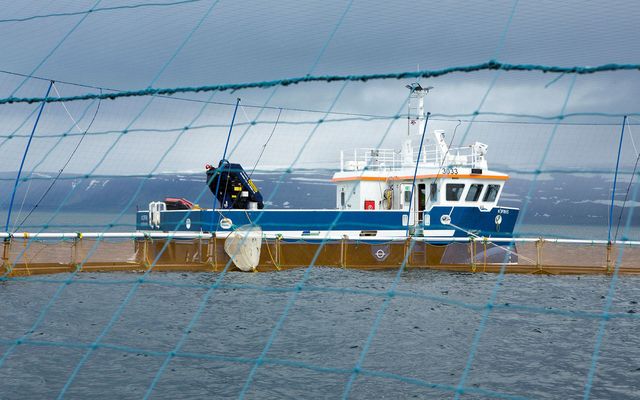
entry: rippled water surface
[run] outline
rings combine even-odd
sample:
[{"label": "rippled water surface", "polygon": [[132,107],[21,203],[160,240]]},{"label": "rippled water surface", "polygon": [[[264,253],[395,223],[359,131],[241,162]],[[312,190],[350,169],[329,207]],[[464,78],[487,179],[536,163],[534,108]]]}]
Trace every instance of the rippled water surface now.
[{"label": "rippled water surface", "polygon": [[[217,288],[209,289],[220,276],[216,274],[151,273],[149,282],[137,285],[138,274],[82,274],[70,285],[32,280],[2,282],[0,311],[2,364],[0,398],[56,398],[67,382],[66,398],[142,398],[165,362],[150,398],[234,398],[245,388],[246,398],[341,398],[351,376],[350,398],[452,398],[468,361],[471,348],[492,293],[497,288],[495,307],[490,309],[470,366],[463,398],[490,398],[501,395],[535,398],[582,398],[601,319],[575,311],[601,312],[610,283],[610,277],[507,275],[497,286],[498,275],[411,270],[402,273],[393,298],[387,295],[397,274],[393,271],[372,272],[322,268],[312,269],[300,291],[294,289],[304,278],[305,269],[273,273],[228,273]],[[618,313],[607,321],[592,390],[593,398],[637,399],[640,392],[640,355],[639,278],[624,276],[617,281],[611,312]],[[65,280],[67,275],[52,275],[43,279]],[[361,358],[361,373],[351,373]],[[365,347],[374,325],[377,329]],[[255,364],[262,353],[265,362]],[[522,304],[536,310],[521,309]]]}]

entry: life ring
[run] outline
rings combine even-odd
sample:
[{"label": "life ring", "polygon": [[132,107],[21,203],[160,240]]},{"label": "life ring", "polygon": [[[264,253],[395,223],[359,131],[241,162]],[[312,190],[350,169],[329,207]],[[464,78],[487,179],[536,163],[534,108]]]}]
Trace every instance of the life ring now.
[{"label": "life ring", "polygon": [[222,229],[229,229],[232,227],[233,223],[231,219],[225,217],[220,220],[219,224]]}]

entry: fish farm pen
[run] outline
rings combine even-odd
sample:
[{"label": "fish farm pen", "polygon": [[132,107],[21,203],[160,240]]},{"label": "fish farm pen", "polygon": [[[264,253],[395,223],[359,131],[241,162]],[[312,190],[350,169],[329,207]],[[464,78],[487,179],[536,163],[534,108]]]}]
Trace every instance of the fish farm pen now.
[{"label": "fish farm pen", "polygon": [[[344,239],[328,242],[289,239],[280,236],[273,238],[264,238],[260,246],[259,261],[253,272],[264,272],[312,266],[370,270],[381,269],[428,269],[465,272],[556,274],[612,274],[616,268],[618,274],[640,274],[640,241],[619,241],[611,244],[604,240],[591,240],[539,238],[490,239],[480,238],[457,238],[447,244],[433,244],[415,237],[402,240],[382,241]],[[139,272],[152,271],[217,272],[225,270],[238,270],[224,248],[225,239],[211,234],[171,233],[53,233],[4,235],[2,265],[4,277],[76,272],[111,272],[116,271]]]}]

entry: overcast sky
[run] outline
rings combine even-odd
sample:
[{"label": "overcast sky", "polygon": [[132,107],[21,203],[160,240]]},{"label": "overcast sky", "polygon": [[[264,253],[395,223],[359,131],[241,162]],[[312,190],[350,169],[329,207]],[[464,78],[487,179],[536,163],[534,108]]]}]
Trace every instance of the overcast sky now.
[{"label": "overcast sky", "polygon": [[[0,25],[0,70],[115,89],[185,86],[256,81],[303,76],[307,74],[361,74],[407,71],[480,63],[494,58],[504,62],[569,66],[640,62],[640,8],[635,1],[518,1],[475,2],[451,1],[428,2],[354,1],[350,7],[347,1],[194,1],[168,6],[152,6],[19,21],[6,21],[38,15],[89,10],[97,1],[3,1]],[[307,84],[283,88],[178,96],[185,98],[231,103],[239,96],[245,106],[239,111],[232,137],[233,159],[252,166],[273,129],[279,106],[285,109],[257,168],[286,167],[302,152],[296,167],[337,167],[340,149],[377,146],[387,128],[389,120],[328,122],[313,130],[322,113],[297,111],[290,108],[326,111],[334,103],[332,111],[390,116],[398,112],[407,95],[406,80],[348,83],[338,97],[343,83]],[[227,105],[201,103],[161,98],[137,98],[102,102],[89,132],[106,134],[86,136],[67,168],[67,173],[120,174],[201,170],[204,164],[217,162],[222,152],[233,108]],[[489,163],[521,170],[537,166],[554,125],[498,123],[540,121],[483,114],[470,128],[466,122],[458,128],[456,139],[465,138],[465,145],[477,139],[489,144]],[[613,169],[622,117],[585,117],[564,119],[562,123],[594,123],[611,125],[561,125],[544,167],[575,169]],[[551,116],[559,114],[574,77],[537,73],[500,73],[480,111]],[[58,137],[65,133],[80,134],[93,118],[98,102],[47,104],[26,163],[26,171],[57,171],[66,161],[81,136]],[[566,113],[639,113],[640,71],[578,76],[569,98]],[[430,126],[453,132],[458,117],[441,117],[475,112],[497,72],[450,75],[422,83],[436,87],[427,97],[427,110],[440,115]],[[0,171],[16,171],[35,117],[29,115],[39,105],[0,105]],[[1,96],[43,96],[48,82],[0,73]],[[624,143],[624,168],[631,168],[635,160],[631,134],[640,135],[640,127],[632,126]],[[407,123],[401,119],[393,125],[383,147],[398,147]],[[59,83],[55,86],[62,96],[98,91]],[[151,0],[126,1],[102,0],[96,8],[140,4]],[[246,129],[257,114],[270,96],[269,107],[259,118],[265,122]],[[182,126],[217,125],[186,131],[173,146]],[[313,132],[310,142],[303,150],[303,142]],[[122,129],[130,131],[116,143]],[[331,114],[328,119],[350,117]],[[6,140],[13,132],[19,136]],[[177,0],[153,1],[171,3]]]}]

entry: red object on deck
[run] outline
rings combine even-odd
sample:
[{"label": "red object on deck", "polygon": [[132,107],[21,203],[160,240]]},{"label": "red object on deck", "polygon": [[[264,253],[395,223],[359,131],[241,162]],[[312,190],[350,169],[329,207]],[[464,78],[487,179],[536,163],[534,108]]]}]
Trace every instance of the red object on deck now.
[{"label": "red object on deck", "polygon": [[194,204],[188,200],[183,198],[173,198],[167,197],[164,201],[168,210],[188,210],[193,208]]},{"label": "red object on deck", "polygon": [[373,200],[365,200],[364,202],[364,206],[365,210],[375,210],[375,201]]}]

